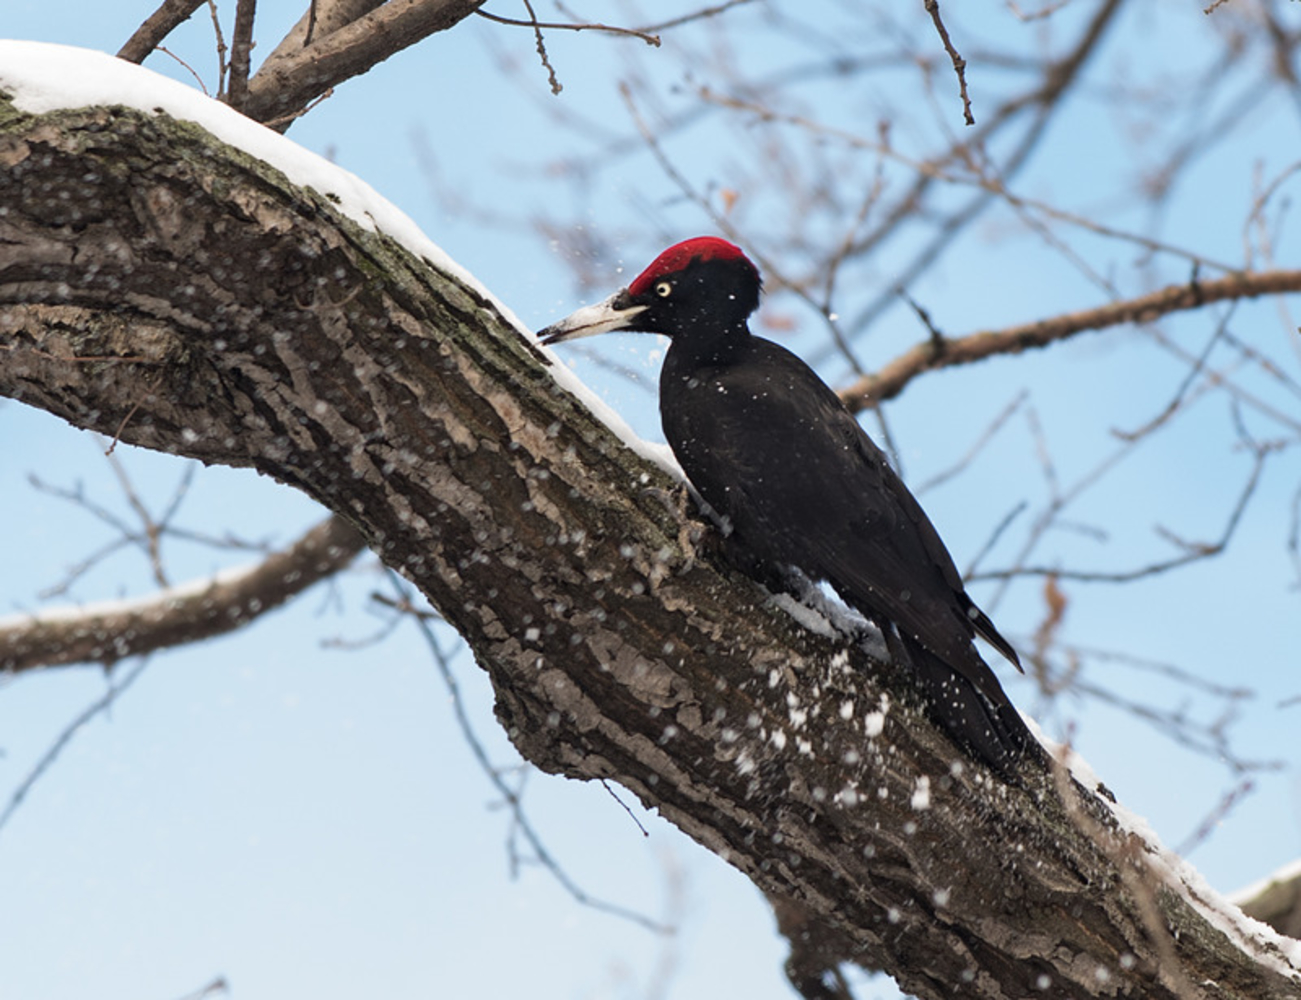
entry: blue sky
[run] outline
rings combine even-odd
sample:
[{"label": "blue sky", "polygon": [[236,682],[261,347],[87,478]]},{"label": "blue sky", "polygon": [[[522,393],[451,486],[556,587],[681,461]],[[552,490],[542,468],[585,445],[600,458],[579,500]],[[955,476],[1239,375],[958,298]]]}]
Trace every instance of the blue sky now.
[{"label": "blue sky", "polygon": [[[0,832],[1,997],[179,997],[225,975],[235,996],[645,997],[792,996],[779,971],[784,953],[763,900],[744,879],[622,795],[638,822],[605,790],[532,773],[525,780],[528,815],[571,877],[589,892],[682,928],[668,940],[577,903],[535,864],[512,871],[510,820],[470,756],[429,655],[411,627],[367,643],[385,623],[368,598],[390,585],[365,558],[354,572],[235,636],[155,657],[111,711],[83,727]],[[552,35],[548,47],[566,91],[552,98],[526,32],[471,22],[343,87],[289,135],[365,178],[535,328],[568,312],[583,300],[560,256],[535,234],[452,209],[454,199],[521,220],[546,215],[622,236],[623,274],[609,274],[610,291],[651,259],[660,233],[682,238],[710,228],[643,155],[595,178],[587,192],[550,180],[546,165],[582,145],[542,113],[557,103],[621,133],[630,128],[613,83],[623,74],[646,70],[672,103],[680,52],[652,50],[632,39]],[[1270,466],[1235,545],[1222,558],[1123,588],[1074,586],[1067,628],[1075,641],[1178,665],[1206,681],[1256,689],[1233,733],[1244,757],[1277,761],[1190,855],[1214,887],[1230,891],[1301,854],[1301,793],[1296,756],[1298,614],[1294,572],[1283,551],[1296,463]],[[1124,330],[1093,335],[1051,351],[924,379],[888,410],[906,474],[916,484],[954,463],[1017,392],[1028,392],[1067,485],[1116,447],[1112,428],[1141,425],[1176,391],[1184,371],[1148,341]],[[1224,400],[1210,395],[1182,421],[1141,447],[1085,503],[1080,521],[1109,525],[1109,538],[1055,537],[1045,557],[1115,567],[1147,562],[1158,522],[1194,539],[1216,535],[1246,472],[1244,456],[1226,456]],[[0,613],[38,606],[36,595],[111,536],[83,510],[33,490],[28,477],[84,492],[123,515],[128,509],[97,440],[14,403],[0,403],[0,509],[11,528],[0,586]],[[1097,701],[1066,698],[1042,712],[1029,683],[1008,678],[1011,696],[1058,735],[1069,730],[1107,783],[1173,847],[1191,835],[1237,781],[1221,766]],[[1009,221],[997,218],[919,289],[936,323],[953,334],[1098,304],[1101,294],[1051,255],[1015,246]],[[1238,260],[1249,188],[1216,182],[1282,168],[1296,143],[1295,114],[1262,108],[1229,150],[1198,165],[1163,234],[1219,259]],[[1007,509],[1046,490],[1027,423],[1016,421],[971,473],[922,495],[961,565],[973,557]],[[89,666],[23,677],[0,688],[0,795],[10,795],[69,722],[106,691],[103,671]],[[310,502],[250,472],[199,470],[177,523],[188,528],[286,544],[322,515]],[[1037,155],[1028,193],[1095,205],[1136,166],[1134,149],[1098,141],[1122,126],[1098,120],[1098,132],[1053,136]],[[658,437],[653,391],[659,345],[649,338],[614,337],[572,355],[581,374],[647,437]],[[5,33],[114,51],[153,6],[9,0]],[[501,767],[519,762],[494,723],[487,681],[463,650],[452,661],[475,730]],[[78,581],[69,598],[83,601],[150,592],[144,560],[124,552]],[[1118,666],[1090,668],[1089,679],[1129,699],[1210,704],[1157,676]],[[118,454],[142,495],[161,508],[183,472],[176,462],[123,447]],[[1201,20],[1136,12],[1125,25],[1182,52],[1197,52]],[[172,577],[183,581],[250,558],[180,541],[167,552]],[[991,609],[1005,630],[1024,641],[1042,613],[1036,586],[1018,585]],[[871,331],[872,362],[888,360],[922,335],[906,309],[895,308]],[[697,134],[673,149],[702,182],[745,150],[714,149]],[[175,45],[211,81],[210,30],[199,15]],[[1242,308],[1233,322],[1281,340],[1289,333],[1270,302]],[[859,112],[820,93],[818,111],[849,122]],[[974,34],[1026,30],[1004,15],[970,27]],[[774,296],[765,307],[814,328],[798,305]],[[263,3],[261,38],[295,8]],[[1108,118],[1090,103],[1103,80],[1083,92],[1078,121]],[[583,359],[586,352],[633,370],[632,382]],[[1115,252],[1110,263],[1124,279],[1139,255]],[[754,12],[737,11],[740,38],[752,37]],[[862,997],[895,996],[889,984],[871,983]],[[786,59],[772,48],[746,51],[751,58]],[[187,79],[157,55],[150,67]],[[832,361],[823,370],[833,383],[847,374]],[[435,176],[421,162],[424,147],[436,154]],[[881,98],[906,110],[915,94]],[[1138,227],[1141,207],[1118,220]]]}]

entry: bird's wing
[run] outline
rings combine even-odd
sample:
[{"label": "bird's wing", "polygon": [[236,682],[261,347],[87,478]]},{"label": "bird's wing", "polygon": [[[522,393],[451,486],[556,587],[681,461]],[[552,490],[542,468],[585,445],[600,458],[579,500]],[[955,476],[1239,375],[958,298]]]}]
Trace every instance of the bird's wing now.
[{"label": "bird's wing", "polygon": [[739,540],[767,560],[793,564],[815,577],[829,581],[847,602],[878,621],[891,622],[951,665],[997,703],[1006,700],[994,676],[970,644],[975,632],[998,634],[966,596],[959,575],[936,530],[883,455],[833,393],[799,358],[774,344],[755,338],[751,357],[710,373],[695,386],[697,394],[674,400],[671,392],[661,399],[666,433],[688,477],[708,502],[732,522]]}]

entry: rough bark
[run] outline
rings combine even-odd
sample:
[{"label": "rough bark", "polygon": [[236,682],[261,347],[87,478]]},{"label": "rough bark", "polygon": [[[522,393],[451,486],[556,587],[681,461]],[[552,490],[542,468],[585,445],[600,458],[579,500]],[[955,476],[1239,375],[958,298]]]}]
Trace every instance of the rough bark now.
[{"label": "rough bark", "polygon": [[1060,794],[1052,775],[1028,774],[1013,787],[953,762],[959,753],[908,704],[908,687],[858,645],[803,629],[754,584],[690,545],[690,526],[664,498],[676,485],[629,450],[553,381],[545,357],[479,294],[388,240],[340,217],[328,200],[170,118],[102,108],[29,118],[0,101],[0,393],[138,445],[214,463],[254,467],[312,496],[354,525],[381,559],[409,577],[464,637],[495,685],[498,717],[523,755],[543,769],[581,779],[613,778],[771,893],[791,898],[859,949],[850,959],[886,970],[917,997],[1301,997],[1274,944],[1235,941],[1211,924],[1093,795]]}]

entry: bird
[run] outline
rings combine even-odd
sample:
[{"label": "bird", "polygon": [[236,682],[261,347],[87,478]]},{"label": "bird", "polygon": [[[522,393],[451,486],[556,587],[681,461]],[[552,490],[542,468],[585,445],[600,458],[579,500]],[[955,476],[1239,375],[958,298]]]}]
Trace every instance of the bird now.
[{"label": "bird", "polygon": [[925,710],[967,755],[1007,775],[1037,742],[973,642],[979,635],[1020,671],[1018,653],[965,591],[963,580],[935,527],[888,460],[837,395],[798,355],[751,332],[748,321],[759,305],[762,282],[759,270],[738,246],[717,236],[700,236],[668,247],[626,287],[538,332],[545,345],[613,331],[659,333],[669,338],[658,385],[663,434],[692,488],[723,522],[728,555],[770,588],[799,592],[790,583],[795,569],[808,580],[829,584],[841,599],[881,629],[893,658],[913,677]]}]

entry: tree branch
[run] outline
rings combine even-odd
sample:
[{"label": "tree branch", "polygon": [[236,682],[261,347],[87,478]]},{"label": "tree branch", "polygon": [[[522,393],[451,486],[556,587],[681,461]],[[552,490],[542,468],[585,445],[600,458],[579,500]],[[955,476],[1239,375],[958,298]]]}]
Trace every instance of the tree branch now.
[{"label": "tree branch", "polygon": [[34,668],[92,662],[111,664],[122,659],[231,632],[246,625],[320,581],[346,567],[365,545],[360,535],[344,520],[334,515],[314,527],[289,548],[275,554],[253,567],[163,590],[142,600],[0,618],[0,672],[13,673]]},{"label": "tree branch", "polygon": [[232,39],[230,74],[227,96],[228,103],[237,110],[242,110],[247,97],[250,67],[251,53],[253,46],[253,30],[256,14],[256,0],[238,0]]},{"label": "tree branch", "polygon": [[1284,293],[1301,293],[1301,269],[1232,274],[1218,279],[1173,285],[1138,297],[994,331],[983,331],[956,338],[928,338],[875,372],[862,377],[841,391],[841,398],[853,409],[863,409],[899,395],[910,381],[925,372],[979,362],[995,356],[1014,355],[1027,350],[1045,347],[1080,333],[1097,331],[1117,325],[1150,323],[1170,313],[1192,310],[1221,301],[1234,301]]},{"label": "tree branch", "polygon": [[143,23],[117,53],[119,58],[139,64],[155,49],[168,34],[187,19],[203,4],[206,0],[164,0],[160,7]]},{"label": "tree branch", "polygon": [[[1207,996],[1301,997],[1282,943],[1220,914],[1169,856],[1125,826],[1091,793],[1066,806],[1049,775],[1027,772],[1009,786],[969,764],[912,704],[911,686],[858,641],[805,629],[723,561],[685,548],[686,524],[649,492],[678,485],[630,450],[556,382],[549,359],[479,291],[338,213],[329,199],[165,116],[104,109],[25,116],[0,104],[0,391],[85,427],[120,428],[123,441],[223,464],[254,467],[309,494],[354,525],[384,562],[411,580],[466,640],[495,686],[497,717],[523,755],[542,769],[582,779],[614,779],[770,893],[793,898],[853,941],[860,955],[920,998],[1032,996],[1177,998],[1170,983],[1196,982]],[[1174,933],[1156,942],[1121,865],[1145,858],[1145,895]],[[1108,835],[1104,845],[1073,817],[1081,809]]]},{"label": "tree branch", "polygon": [[476,11],[486,0],[388,0],[322,37],[319,31],[311,42],[294,51],[281,46],[264,63],[249,83],[249,94],[243,110],[249,117],[267,124],[284,126],[328,89],[365,72],[383,60],[437,32],[448,29]]}]

